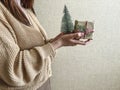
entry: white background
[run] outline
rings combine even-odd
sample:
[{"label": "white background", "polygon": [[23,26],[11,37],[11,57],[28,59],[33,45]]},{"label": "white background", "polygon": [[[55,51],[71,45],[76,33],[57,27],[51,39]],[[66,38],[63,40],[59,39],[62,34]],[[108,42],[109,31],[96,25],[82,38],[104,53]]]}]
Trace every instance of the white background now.
[{"label": "white background", "polygon": [[55,36],[60,32],[61,20],[61,19],[63,15],[63,8],[65,4],[66,4],[70,12],[73,21],[73,23],[75,19],[80,20],[85,20],[94,21],[95,25],[95,31],[94,36],[92,41],[85,46],[67,47],[62,48],[58,50],[57,49],[57,54],[54,62],[52,66],[53,74],[51,81],[52,86],[52,90],[120,90],[120,0],[35,0],[35,6],[36,12],[40,22],[45,29],[49,37],[51,38]]}]

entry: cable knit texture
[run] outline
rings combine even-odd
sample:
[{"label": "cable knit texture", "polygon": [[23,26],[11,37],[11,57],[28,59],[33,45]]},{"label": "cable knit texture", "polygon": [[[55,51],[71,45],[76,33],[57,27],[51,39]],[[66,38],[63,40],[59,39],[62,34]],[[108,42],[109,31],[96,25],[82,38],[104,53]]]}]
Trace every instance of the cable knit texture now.
[{"label": "cable knit texture", "polygon": [[30,22],[33,25],[29,26],[25,25],[17,20],[17,19],[13,17],[13,16],[5,7],[5,6],[0,3],[0,90],[35,90],[41,86],[52,74],[51,67],[51,60],[52,62],[54,55],[55,57],[55,51],[51,44],[48,42],[47,41],[47,36],[44,30],[36,17],[32,12],[31,10],[27,9],[25,9],[26,12]]}]

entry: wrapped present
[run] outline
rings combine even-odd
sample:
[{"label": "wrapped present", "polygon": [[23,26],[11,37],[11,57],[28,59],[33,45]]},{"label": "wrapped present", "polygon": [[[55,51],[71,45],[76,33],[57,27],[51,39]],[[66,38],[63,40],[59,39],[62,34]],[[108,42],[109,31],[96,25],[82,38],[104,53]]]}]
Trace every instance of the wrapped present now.
[{"label": "wrapped present", "polygon": [[93,35],[94,29],[94,23],[92,22],[85,21],[81,21],[75,20],[74,31],[72,32],[80,32],[84,33],[84,35],[83,39],[90,39],[91,40]]}]

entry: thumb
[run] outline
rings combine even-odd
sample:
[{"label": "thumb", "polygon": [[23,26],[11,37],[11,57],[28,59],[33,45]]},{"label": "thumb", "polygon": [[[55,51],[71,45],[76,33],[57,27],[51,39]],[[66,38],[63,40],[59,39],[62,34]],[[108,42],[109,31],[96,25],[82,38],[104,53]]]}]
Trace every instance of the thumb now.
[{"label": "thumb", "polygon": [[80,33],[74,33],[69,36],[72,38],[80,38],[84,35],[83,34],[79,32]]}]

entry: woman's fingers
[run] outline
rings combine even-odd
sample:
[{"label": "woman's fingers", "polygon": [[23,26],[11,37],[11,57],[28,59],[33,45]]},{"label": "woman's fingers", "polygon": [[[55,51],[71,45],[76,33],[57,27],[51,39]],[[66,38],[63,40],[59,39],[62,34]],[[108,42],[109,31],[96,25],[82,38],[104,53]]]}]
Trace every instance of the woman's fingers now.
[{"label": "woman's fingers", "polygon": [[93,39],[88,39],[85,41],[86,43],[91,41]]},{"label": "woman's fingers", "polygon": [[74,39],[72,39],[71,42],[75,45],[87,45],[85,44],[91,41],[91,39],[87,39],[86,41],[82,41]]},{"label": "woman's fingers", "polygon": [[[69,46],[82,45],[87,45],[85,44],[91,40],[89,39],[85,41],[80,41],[81,39],[84,35],[84,33],[77,32],[79,33],[71,33],[69,34],[61,33],[54,38],[51,42],[55,48],[56,49],[63,46]],[[78,40],[78,38],[79,38],[79,39]]]},{"label": "woman's fingers", "polygon": [[83,41],[72,39],[71,42],[76,45],[86,45],[86,43],[87,42]]},{"label": "woman's fingers", "polygon": [[65,35],[69,38],[76,38],[74,39],[79,38],[80,38],[84,36],[84,33],[79,33],[81,32],[76,33],[66,34],[62,32],[63,33],[61,33],[54,38],[54,40],[56,40],[60,38],[61,36]]},{"label": "woman's fingers", "polygon": [[83,37],[84,34],[79,32],[77,33],[68,34],[68,37],[73,39],[77,39]]}]

